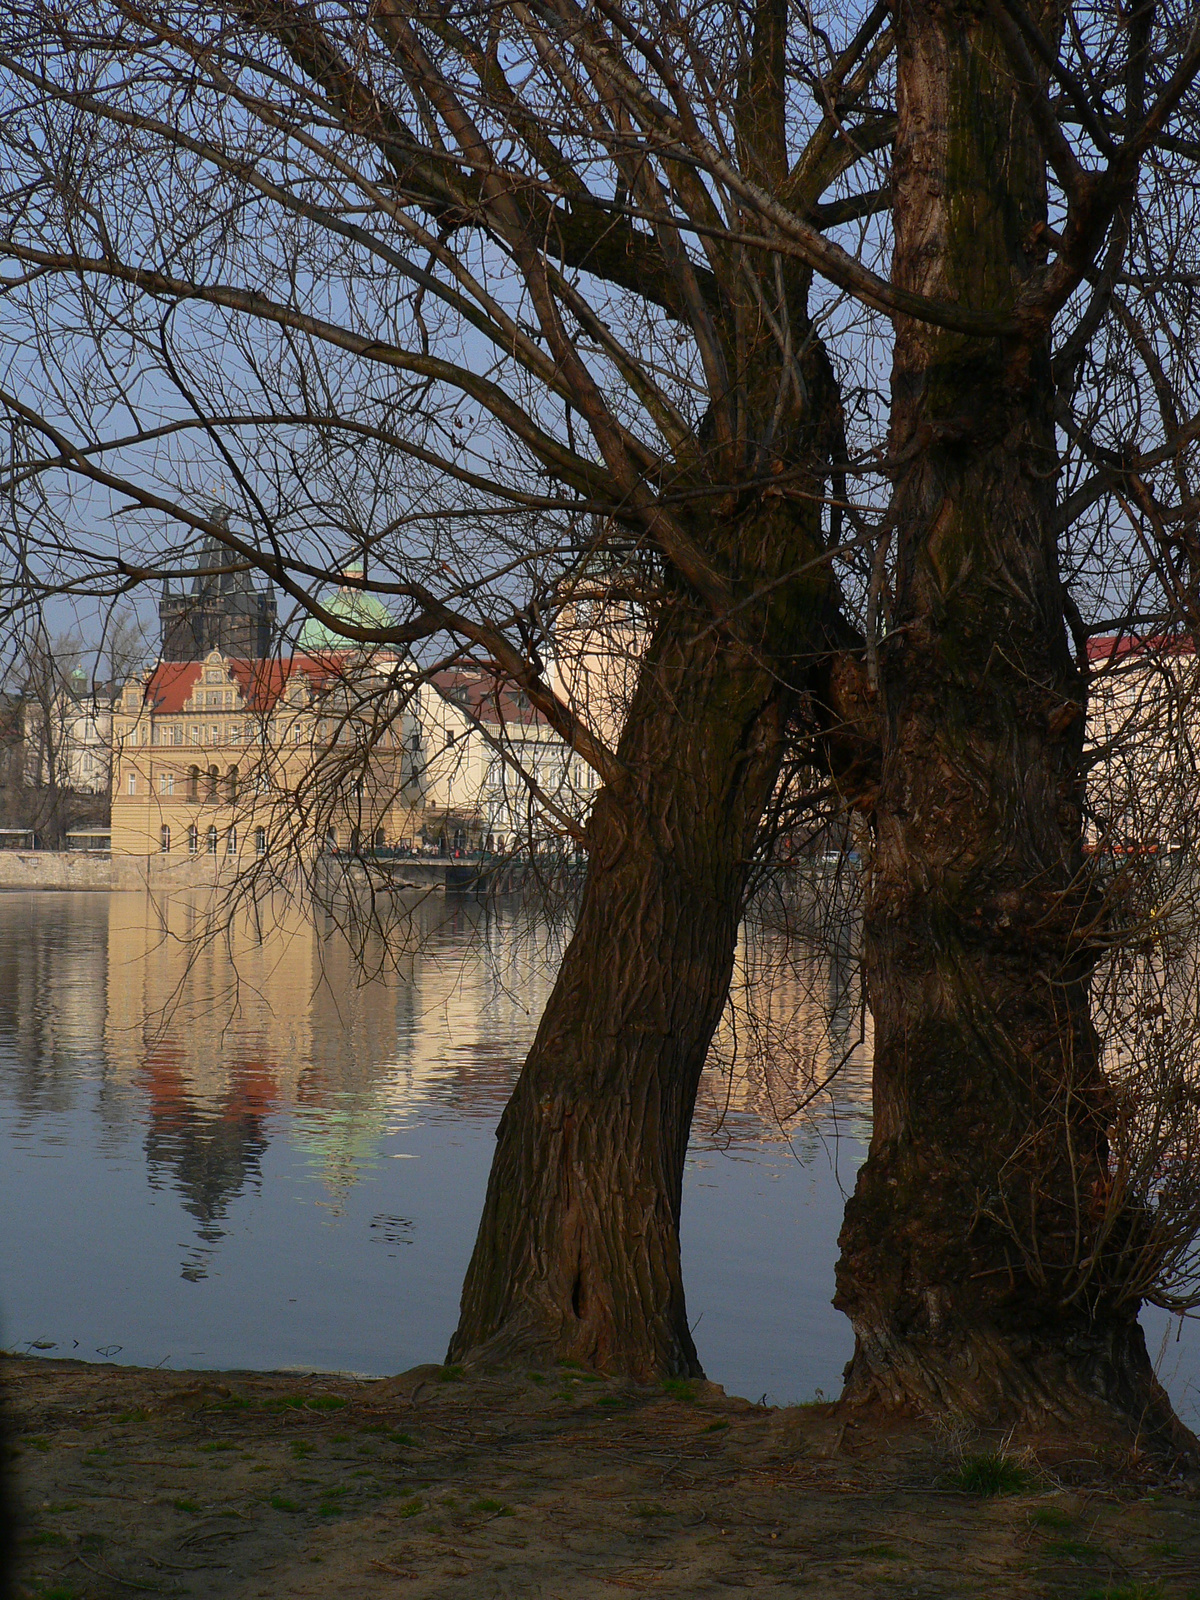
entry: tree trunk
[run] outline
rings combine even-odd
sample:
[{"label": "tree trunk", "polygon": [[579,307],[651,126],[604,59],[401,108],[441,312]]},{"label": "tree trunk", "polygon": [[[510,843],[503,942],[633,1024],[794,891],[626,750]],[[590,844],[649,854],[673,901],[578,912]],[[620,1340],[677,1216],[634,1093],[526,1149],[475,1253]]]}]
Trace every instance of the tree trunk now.
[{"label": "tree trunk", "polygon": [[685,1313],[678,1238],[683,1168],[699,1076],[728,991],[748,867],[757,826],[778,770],[790,698],[776,677],[683,603],[661,622],[644,662],[618,754],[631,775],[628,794],[601,793],[590,824],[590,865],[576,927],[532,1048],[502,1122],[478,1239],[464,1287],[461,1318],[449,1358],[500,1362],[568,1359],[638,1379],[700,1372]]},{"label": "tree trunk", "polygon": [[[1054,531],[1056,471],[1048,333],[989,344],[899,319],[893,373],[895,596],[891,631],[879,650],[883,757],[864,928],[867,979],[875,1026],[875,1121],[870,1153],[846,1213],[835,1303],[852,1318],[857,1340],[845,1397],[1002,1422],[1076,1419],[1186,1443],[1147,1360],[1135,1302],[1122,1293],[1122,1253],[1136,1237],[1137,1217],[1105,1218],[1108,1100],[1089,1008],[1088,921],[1095,921],[1082,856],[1083,682],[1068,649]],[[900,0],[896,13],[899,118],[895,170],[895,282],[937,299],[984,309],[1007,308],[1035,265],[1037,226],[1045,220],[1044,162],[988,14],[967,1]]]}]

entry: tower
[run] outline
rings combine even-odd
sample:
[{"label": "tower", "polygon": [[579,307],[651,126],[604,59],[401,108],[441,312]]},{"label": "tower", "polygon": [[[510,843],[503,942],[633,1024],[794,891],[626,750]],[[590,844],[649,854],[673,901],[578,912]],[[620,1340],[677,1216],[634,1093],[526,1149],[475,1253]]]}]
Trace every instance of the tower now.
[{"label": "tower", "polygon": [[[209,535],[201,547],[197,571],[187,592],[171,593],[169,580],[165,578],[158,612],[162,631],[160,658],[165,661],[198,661],[215,649],[235,659],[260,659],[272,653],[276,619],[276,602],[270,585],[261,590],[255,589],[251,572],[220,571],[236,559],[217,537]],[[215,508],[212,519],[227,526],[229,514],[224,508]]]}]

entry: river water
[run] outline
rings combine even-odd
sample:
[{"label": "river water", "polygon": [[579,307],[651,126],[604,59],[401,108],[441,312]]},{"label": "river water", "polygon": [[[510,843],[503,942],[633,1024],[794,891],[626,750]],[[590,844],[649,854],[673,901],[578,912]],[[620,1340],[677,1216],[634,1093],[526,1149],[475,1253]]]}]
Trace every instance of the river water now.
[{"label": "river water", "polygon": [[[217,925],[201,891],[158,898],[139,893],[0,894],[0,1296],[5,1346],[20,1351],[173,1367],[321,1369],[383,1374],[444,1356],[486,1184],[495,1126],[548,993],[561,935],[518,907],[482,907],[466,896],[413,901],[385,935],[294,904],[270,901]],[[707,1374],[732,1392],[782,1403],[836,1392],[851,1345],[848,1323],[830,1306],[840,1214],[869,1136],[869,1032],[845,956],[761,935],[741,950],[731,1005],[703,1082],[685,1178],[683,1248],[690,1321]],[[1154,1311],[1144,1319],[1161,1374],[1183,1415],[1200,1424],[1200,1337]]]}]

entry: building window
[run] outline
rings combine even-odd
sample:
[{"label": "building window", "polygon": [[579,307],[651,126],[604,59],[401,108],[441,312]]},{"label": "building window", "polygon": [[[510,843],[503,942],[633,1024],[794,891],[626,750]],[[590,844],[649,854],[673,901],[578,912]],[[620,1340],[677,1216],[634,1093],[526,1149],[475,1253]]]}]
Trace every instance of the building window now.
[{"label": "building window", "polygon": [[237,831],[236,827],[230,827],[227,834],[226,843],[226,856],[234,856],[237,854]]},{"label": "building window", "polygon": [[207,773],[207,793],[206,798],[213,801],[217,800],[217,790],[219,778],[219,770],[215,765],[209,767]]},{"label": "building window", "polygon": [[234,803],[238,800],[239,786],[239,771],[237,766],[231,766],[228,770],[226,777],[226,787],[227,799],[229,803]]},{"label": "building window", "polygon": [[177,725],[173,725],[171,729],[171,744],[174,746],[181,746],[184,742],[184,734],[182,726]]},{"label": "building window", "polygon": [[242,739],[242,730],[239,724],[235,723],[230,725],[228,735],[228,742],[232,745],[240,744]]},{"label": "building window", "polygon": [[207,853],[214,856],[217,854],[218,840],[218,832],[216,826],[210,826],[207,831],[206,841],[207,843]]},{"label": "building window", "polygon": [[215,746],[220,744],[220,727],[214,724],[210,730],[210,743]]},{"label": "building window", "polygon": [[160,827],[160,853],[169,853],[171,846],[171,831],[169,826],[165,824]]},{"label": "building window", "polygon": [[298,746],[302,741],[302,729],[298,723],[293,726],[292,733],[293,743]]},{"label": "building window", "polygon": [[159,791],[161,795],[170,796],[174,794],[175,777],[173,773],[161,773],[159,779]]},{"label": "building window", "polygon": [[187,790],[187,799],[193,801],[199,800],[199,786],[200,772],[198,766],[193,765],[188,769]]},{"label": "building window", "polygon": [[326,849],[332,852],[336,852],[338,848],[338,836],[336,828],[331,828],[326,831],[325,841]]},{"label": "building window", "polygon": [[199,745],[201,741],[201,729],[195,725],[189,726],[189,743],[192,745]]},{"label": "building window", "polygon": [[129,772],[127,782],[127,791],[129,795],[135,795],[137,791],[136,784],[136,773]]},{"label": "building window", "polygon": [[383,849],[386,842],[384,828],[380,828],[375,831],[374,838],[374,847],[377,849]]},{"label": "building window", "polygon": [[198,828],[194,824],[189,826],[187,835],[188,839],[188,851],[190,855],[196,855],[199,851],[199,835]]},{"label": "building window", "polygon": [[205,704],[209,707],[217,707],[221,705],[221,696],[220,692],[214,691],[206,691]]},{"label": "building window", "polygon": [[256,827],[254,836],[256,856],[261,857],[265,856],[266,852],[266,830],[262,827]]}]

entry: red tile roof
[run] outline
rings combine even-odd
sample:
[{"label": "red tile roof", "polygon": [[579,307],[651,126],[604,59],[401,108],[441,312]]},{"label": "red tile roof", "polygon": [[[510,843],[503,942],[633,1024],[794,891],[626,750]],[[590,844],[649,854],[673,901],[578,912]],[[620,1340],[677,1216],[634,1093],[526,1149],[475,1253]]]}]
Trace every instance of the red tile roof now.
[{"label": "red tile roof", "polygon": [[190,695],[203,670],[202,662],[161,662],[153,671],[145,687],[144,696],[145,703],[155,712],[179,711]]},{"label": "red tile roof", "polygon": [[[348,667],[360,667],[362,658],[356,651],[315,655],[294,655],[288,658],[226,659],[225,667],[239,689],[246,709],[260,714],[269,713],[281,699],[292,676],[301,673],[314,691],[325,687]],[[516,686],[491,674],[450,669],[435,673],[430,682],[451,702],[460,705],[473,720],[489,724],[544,725],[548,721]],[[205,662],[161,662],[153,669],[144,690],[145,701],[158,716],[181,713],[201,678]]]},{"label": "red tile roof", "polygon": [[461,705],[463,710],[476,721],[495,724],[510,723],[525,725],[544,725],[549,720],[533,706],[518,687],[491,674],[470,673],[462,670],[450,669],[433,675],[431,683],[450,701]]},{"label": "red tile roof", "polygon": [[[296,673],[304,674],[313,689],[322,687],[337,675],[346,655],[326,656],[295,655],[289,658],[249,660],[227,659],[225,665],[240,692],[247,709],[262,713],[271,711],[285,691],[289,679]],[[144,690],[145,703],[158,715],[182,712],[204,670],[204,662],[160,662],[151,673]]]},{"label": "red tile roof", "polygon": [[1088,659],[1094,662],[1143,653],[1152,656],[1170,656],[1191,655],[1195,653],[1195,644],[1190,635],[1182,634],[1154,636],[1144,638],[1131,634],[1121,634],[1090,638],[1088,642]]}]

